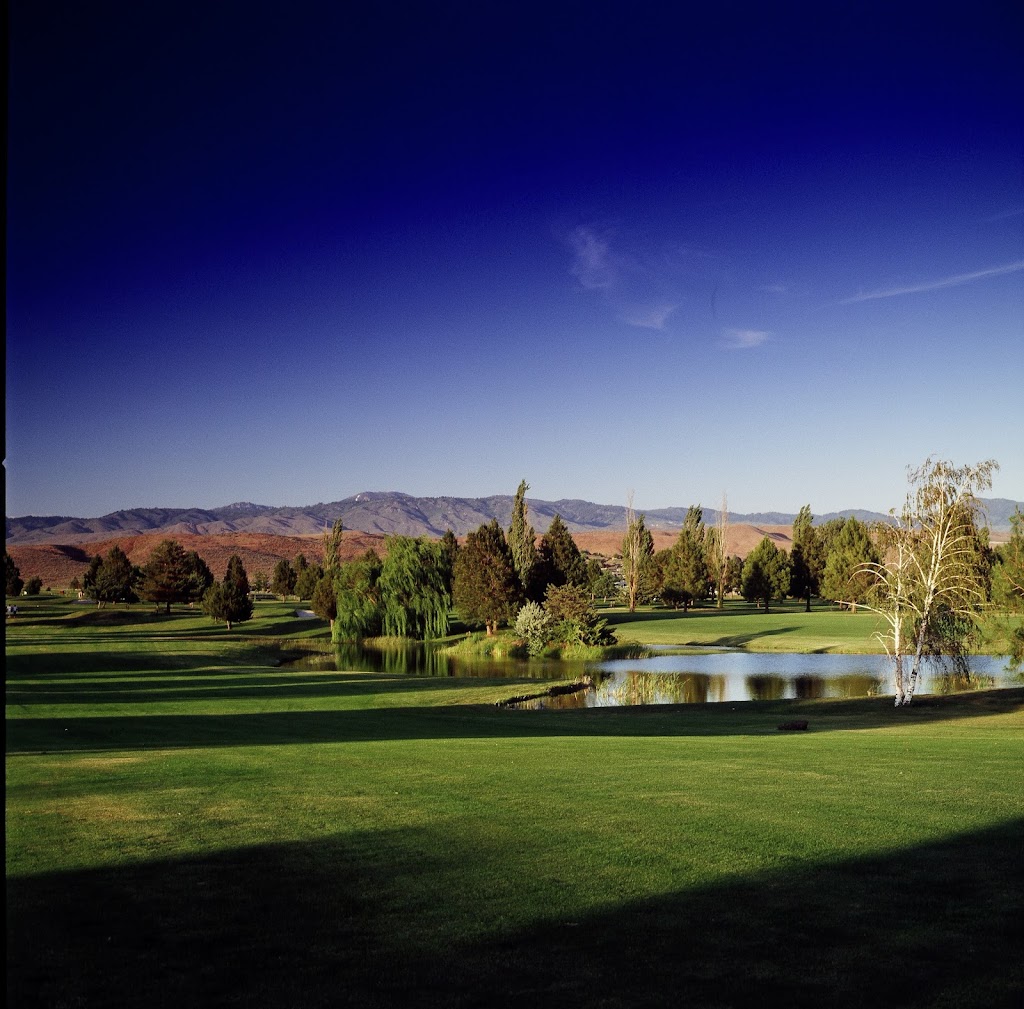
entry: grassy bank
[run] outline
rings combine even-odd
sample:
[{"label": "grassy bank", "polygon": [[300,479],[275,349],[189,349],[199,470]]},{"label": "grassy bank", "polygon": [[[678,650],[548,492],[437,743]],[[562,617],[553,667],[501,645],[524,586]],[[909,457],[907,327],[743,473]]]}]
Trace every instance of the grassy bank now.
[{"label": "grassy bank", "polygon": [[[862,609],[856,612],[841,610],[830,604],[816,602],[810,613],[805,612],[804,602],[791,600],[781,604],[772,603],[768,613],[742,601],[728,600],[722,610],[709,606],[691,610],[685,615],[680,611],[643,606],[631,615],[623,606],[600,611],[620,638],[661,645],[680,644],[699,646],[741,648],[752,651],[815,653],[880,653],[883,649],[875,635],[883,626],[876,615]],[[991,616],[982,627],[981,650],[988,654],[1006,654],[1008,645],[1005,630],[996,616]]]},{"label": "grassy bank", "polygon": [[[794,1005],[1010,1006],[1020,993],[1024,753],[1024,689],[920,700],[897,712],[884,699],[532,712],[497,709],[493,702],[521,689],[510,683],[291,670],[271,665],[290,625],[303,639],[322,634],[269,605],[230,635],[199,616],[118,619],[42,604],[8,625],[7,832],[9,996],[17,1006],[392,1005],[740,1006],[774,1000]],[[807,718],[808,732],[779,733],[779,722]]]}]

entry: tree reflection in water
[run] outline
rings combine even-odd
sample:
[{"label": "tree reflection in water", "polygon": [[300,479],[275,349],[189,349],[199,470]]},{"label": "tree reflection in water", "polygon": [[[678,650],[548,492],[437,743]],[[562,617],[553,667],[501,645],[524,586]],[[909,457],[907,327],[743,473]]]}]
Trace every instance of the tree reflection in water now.
[{"label": "tree reflection in water", "polygon": [[[376,642],[340,644],[332,654],[309,655],[288,667],[326,672],[331,670],[417,676],[530,679],[559,682],[593,679],[595,688],[545,699],[524,706],[554,708],[696,703],[752,700],[847,698],[884,695],[890,692],[888,661],[885,656],[773,654],[718,652],[711,654],[660,656],[644,660],[609,660],[598,664],[557,660],[536,660],[451,657],[434,645],[385,640]],[[1022,681],[1004,672],[1005,658],[980,656],[972,658],[973,671],[967,676],[953,671],[932,671],[919,692],[941,694],[1011,685]]]},{"label": "tree reflection in water", "polygon": [[725,677],[691,673],[682,674],[662,673],[649,673],[631,669],[625,675],[606,680],[598,689],[597,703],[605,705],[632,705],[670,703],[703,703],[725,700]]}]

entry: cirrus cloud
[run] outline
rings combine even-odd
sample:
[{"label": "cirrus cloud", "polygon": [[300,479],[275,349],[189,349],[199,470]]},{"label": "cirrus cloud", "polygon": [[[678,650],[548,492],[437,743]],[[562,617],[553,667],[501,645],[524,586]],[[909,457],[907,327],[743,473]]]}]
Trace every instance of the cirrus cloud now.
[{"label": "cirrus cloud", "polygon": [[725,347],[729,349],[749,349],[759,346],[769,339],[772,334],[768,331],[749,329],[730,328],[722,330],[722,340]]}]

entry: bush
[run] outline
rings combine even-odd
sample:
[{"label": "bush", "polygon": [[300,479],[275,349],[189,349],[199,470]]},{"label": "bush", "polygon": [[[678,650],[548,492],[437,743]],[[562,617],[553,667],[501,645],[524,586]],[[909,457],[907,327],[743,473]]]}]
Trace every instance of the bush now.
[{"label": "bush", "polygon": [[26,581],[24,585],[24,591],[26,595],[33,596],[39,595],[43,587],[41,578],[37,576],[33,576]]},{"label": "bush", "polygon": [[525,642],[529,655],[536,657],[541,656],[545,650],[552,621],[549,615],[540,604],[531,601],[524,604],[520,610],[516,620],[515,627],[516,632]]}]

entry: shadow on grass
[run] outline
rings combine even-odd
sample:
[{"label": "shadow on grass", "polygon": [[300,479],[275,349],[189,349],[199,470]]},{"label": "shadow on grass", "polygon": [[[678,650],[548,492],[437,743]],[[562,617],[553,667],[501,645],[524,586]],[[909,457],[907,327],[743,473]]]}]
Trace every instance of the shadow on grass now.
[{"label": "shadow on grass", "polygon": [[[17,706],[64,704],[85,705],[205,702],[215,700],[241,701],[256,700],[272,704],[278,700],[338,698],[375,695],[422,693],[463,689],[467,684],[476,685],[497,682],[478,679],[461,679],[457,682],[451,677],[421,677],[375,673],[325,672],[281,673],[218,668],[215,660],[205,667],[188,665],[180,678],[160,679],[144,675],[134,680],[121,673],[108,673],[104,679],[77,683],[69,676],[45,683],[8,684],[6,695],[8,705]],[[524,678],[499,680],[513,694],[522,684],[537,682]],[[158,667],[160,672],[170,673],[172,664],[165,661]]]},{"label": "shadow on grass", "polygon": [[308,842],[242,848],[190,858],[8,880],[8,1000],[19,1009],[68,1006],[103,1008],[241,1005],[253,1009],[288,1006],[611,1007],[833,1007],[898,1006],[916,1009],[955,1005],[967,1009],[1007,1009],[1020,1005],[1024,824],[1020,820],[882,855],[827,863],[802,862],[783,869],[618,903],[610,885],[605,908],[594,910],[579,896],[583,872],[561,879],[540,864],[529,880],[507,877],[510,853],[450,827],[355,833]]},{"label": "shadow on grass", "polygon": [[[423,739],[512,738],[543,736],[711,736],[778,735],[777,724],[797,718],[808,720],[811,734],[839,730],[900,729],[907,726],[1016,712],[1024,710],[1024,687],[945,696],[925,695],[906,708],[894,709],[890,699],[752,701],[715,704],[659,705],[555,711],[520,711],[486,705],[442,704],[386,707],[388,691],[455,692],[458,681],[396,678],[388,681],[369,675],[346,691],[378,697],[373,708],[351,710],[319,710],[221,714],[165,714],[7,719],[7,754],[122,749],[190,748]],[[796,746],[804,733],[790,737]]]}]

